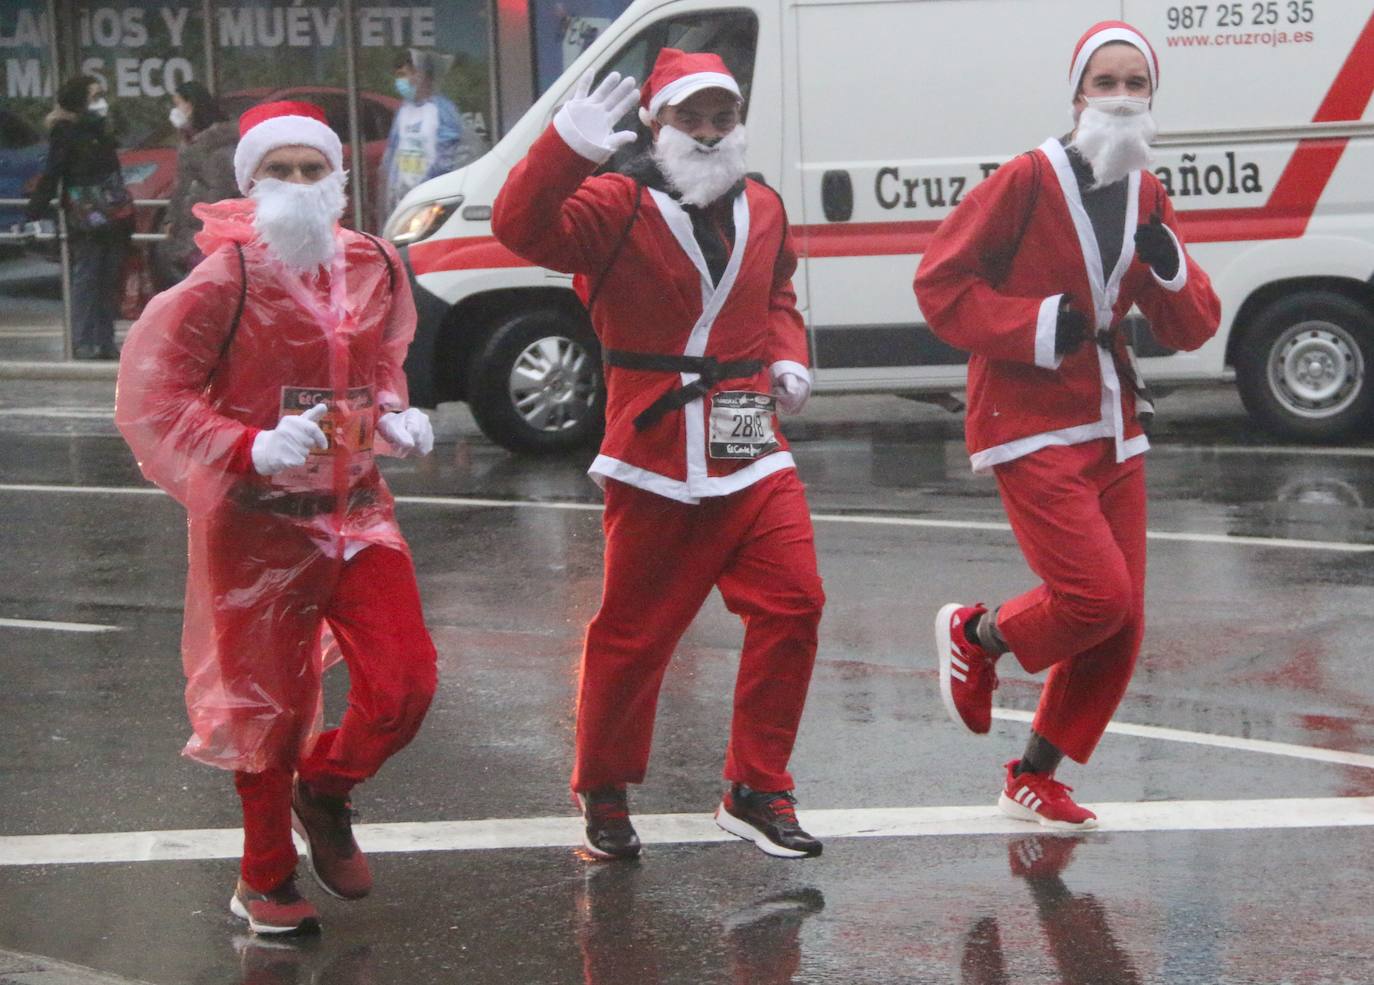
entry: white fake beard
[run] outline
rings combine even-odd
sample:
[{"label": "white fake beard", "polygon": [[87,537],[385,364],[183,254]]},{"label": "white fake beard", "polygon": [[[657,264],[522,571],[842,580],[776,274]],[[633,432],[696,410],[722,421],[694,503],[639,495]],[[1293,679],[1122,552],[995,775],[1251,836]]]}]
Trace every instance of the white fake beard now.
[{"label": "white fake beard", "polygon": [[315,183],[305,184],[266,178],[256,181],[249,195],[256,204],[254,228],[271,253],[289,268],[299,272],[312,272],[333,259],[337,250],[335,226],[345,207],[345,173],[336,170]]},{"label": "white fake beard", "polygon": [[672,188],[680,194],[683,203],[702,208],[715,201],[744,177],[747,142],[745,127],[740,124],[711,148],[672,126],[664,125],[661,129],[652,151],[653,157]]},{"label": "white fake beard", "polygon": [[1149,143],[1156,135],[1156,126],[1148,110],[1125,114],[1096,106],[1090,101],[1080,114],[1075,135],[1070,145],[1091,165],[1095,181],[1094,188],[1101,188],[1118,182],[1134,171],[1147,168],[1153,159]]}]

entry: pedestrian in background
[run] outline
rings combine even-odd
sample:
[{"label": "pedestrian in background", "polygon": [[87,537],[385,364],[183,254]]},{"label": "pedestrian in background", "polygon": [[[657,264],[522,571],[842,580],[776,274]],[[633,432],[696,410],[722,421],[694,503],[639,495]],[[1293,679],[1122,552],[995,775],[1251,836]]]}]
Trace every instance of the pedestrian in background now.
[{"label": "pedestrian in background", "polygon": [[975,472],[994,472],[1002,501],[1026,561],[1043,583],[997,608],[951,602],[936,617],[935,636],[942,694],[949,716],[976,733],[989,732],[998,658],[1010,651],[1030,674],[1049,670],[1024,755],[1007,763],[999,807],[1009,815],[1053,828],[1080,829],[1096,825],[1096,814],[1076,803],[1054,775],[1064,756],[1086,764],[1122,699],[1136,662],[1143,631],[1146,552],[1145,424],[1154,410],[1120,324],[1134,304],[1144,312],[1156,338],[1174,349],[1196,350],[1216,333],[1221,306],[1208,278],[1185,249],[1168,195],[1148,167],[1155,126],[1150,112],[1159,74],[1156,56],[1142,34],[1115,20],[1091,27],[1074,49],[1068,81],[1075,130],[1005,164],[971,192],[937,229],[920,263],[914,286],[921,310],[937,337],[969,352],[967,442]]},{"label": "pedestrian in background", "polygon": [[194,206],[237,197],[233,161],[238,135],[236,122],[231,121],[209,89],[202,82],[187,80],[178,85],[172,95],[172,107],[168,117],[180,138],[177,160],[176,181],[168,208],[165,230],[168,238],[158,243],[155,250],[155,274],[159,291],[180,281],[204,257],[193,240],[203,223],[194,213]]},{"label": "pedestrian in background", "polygon": [[378,229],[382,226],[405,194],[424,181],[453,170],[458,163],[463,134],[463,122],[457,105],[437,91],[443,76],[453,63],[453,56],[429,50],[411,48],[396,63],[394,85],[403,102],[393,120],[380,171],[380,179],[384,185],[379,196]]},{"label": "pedestrian in background", "polygon": [[55,213],[50,201],[58,196],[65,217],[72,261],[70,297],[74,354],[78,359],[118,359],[114,326],[118,311],[123,269],[133,229],[133,203],[122,177],[116,143],[108,121],[109,106],[103,85],[94,77],[83,75],[68,80],[59,89],[56,108],[48,115],[49,147],[45,168],[29,201],[25,218],[32,224]]}]

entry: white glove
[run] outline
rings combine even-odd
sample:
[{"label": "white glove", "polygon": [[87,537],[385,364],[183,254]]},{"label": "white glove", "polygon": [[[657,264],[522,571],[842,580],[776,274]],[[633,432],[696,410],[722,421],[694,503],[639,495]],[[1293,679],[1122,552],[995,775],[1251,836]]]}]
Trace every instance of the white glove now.
[{"label": "white glove", "polygon": [[789,414],[798,414],[809,398],[811,387],[809,382],[798,374],[790,372],[782,372],[773,380],[772,391],[780,409]]},{"label": "white glove", "polygon": [[639,92],[632,77],[622,78],[618,72],[609,73],[594,92],[590,92],[592,74],[589,70],[578,82],[572,98],[559,109],[553,121],[558,133],[571,148],[586,159],[599,163],[610,157],[613,153],[637,138],[633,130],[612,131],[612,127],[639,102]]},{"label": "white glove", "polygon": [[420,410],[412,407],[402,412],[385,413],[378,419],[377,428],[392,447],[397,457],[407,458],[417,454],[421,456],[427,455],[433,450],[434,438],[433,430],[429,418]]},{"label": "white glove", "polygon": [[328,439],[317,423],[328,411],[328,403],[318,403],[302,414],[284,417],[274,429],[261,431],[254,440],[251,451],[253,466],[260,475],[272,475],[285,469],[301,465],[306,462],[312,447],[324,450],[328,449]]}]

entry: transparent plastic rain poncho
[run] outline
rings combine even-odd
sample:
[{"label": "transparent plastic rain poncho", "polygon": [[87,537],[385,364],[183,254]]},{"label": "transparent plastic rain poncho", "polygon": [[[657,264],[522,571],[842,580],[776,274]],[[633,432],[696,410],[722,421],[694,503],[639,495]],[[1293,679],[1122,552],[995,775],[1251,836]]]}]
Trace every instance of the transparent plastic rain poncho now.
[{"label": "transparent plastic rain poncho", "polygon": [[[415,329],[415,311],[405,273],[393,249],[349,231],[338,231],[341,250],[328,275],[309,283],[283,266],[253,237],[253,202],[242,198],[195,207],[205,225],[196,242],[206,257],[183,282],[154,298],[129,333],[120,362],[115,419],[146,477],[181,502],[188,514],[189,562],[182,647],[192,734],[184,754],[219,767],[253,772],[295,764],[319,730],[323,611],[344,562],[369,544],[408,551],[395,522],[392,499],[374,463],[374,452],[390,452],[374,425],[380,413],[407,406],[402,361]],[[305,465],[269,477],[257,474],[251,463],[251,439],[286,414],[300,413],[321,400],[331,405],[321,426],[330,437],[330,450],[313,454]]]}]

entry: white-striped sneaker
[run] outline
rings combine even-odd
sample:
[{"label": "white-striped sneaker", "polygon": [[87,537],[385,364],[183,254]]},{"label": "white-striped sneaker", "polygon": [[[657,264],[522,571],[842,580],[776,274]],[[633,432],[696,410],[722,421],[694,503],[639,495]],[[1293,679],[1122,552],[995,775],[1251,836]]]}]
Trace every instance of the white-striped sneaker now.
[{"label": "white-striped sneaker", "polygon": [[1054,779],[1053,775],[1024,772],[1018,776],[1013,773],[1019,760],[1012,760],[1006,764],[1006,785],[999,799],[999,807],[1003,813],[1016,819],[1035,822],[1047,828],[1071,830],[1085,830],[1097,827],[1097,817],[1093,812],[1077,804],[1070,796],[1072,788]]},{"label": "white-striped sneaker", "polygon": [[957,602],[947,604],[940,609],[935,621],[936,649],[942,698],[949,717],[976,734],[986,734],[990,729],[993,691],[999,686],[994,657],[965,635],[965,626],[968,619],[980,613],[986,616],[987,610],[983,605],[965,606]]}]

